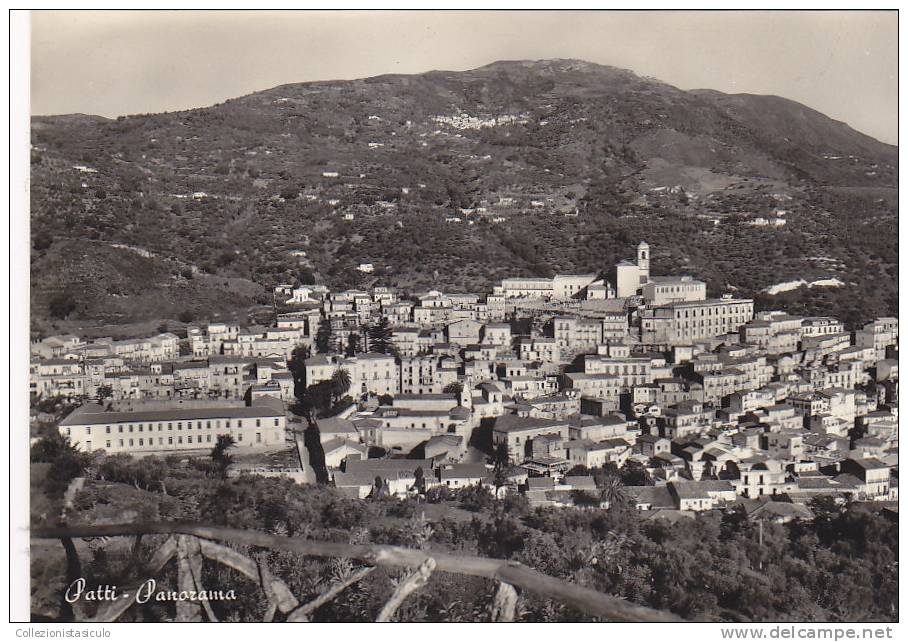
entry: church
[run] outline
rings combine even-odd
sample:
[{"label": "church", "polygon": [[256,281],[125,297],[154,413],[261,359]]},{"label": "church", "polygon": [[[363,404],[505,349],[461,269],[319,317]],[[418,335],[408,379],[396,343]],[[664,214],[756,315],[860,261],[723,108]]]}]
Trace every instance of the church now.
[{"label": "church", "polygon": [[650,276],[650,247],[644,240],[637,245],[637,262],[622,261],[616,265],[615,272],[616,292],[618,299],[640,295],[648,305],[662,305],[681,302],[703,301],[706,297],[706,284],[687,275],[675,276]]},{"label": "church", "polygon": [[650,281],[650,247],[645,241],[641,241],[637,247],[637,257],[636,262],[625,260],[616,265],[616,283],[617,297],[624,298],[637,295],[641,288]]}]

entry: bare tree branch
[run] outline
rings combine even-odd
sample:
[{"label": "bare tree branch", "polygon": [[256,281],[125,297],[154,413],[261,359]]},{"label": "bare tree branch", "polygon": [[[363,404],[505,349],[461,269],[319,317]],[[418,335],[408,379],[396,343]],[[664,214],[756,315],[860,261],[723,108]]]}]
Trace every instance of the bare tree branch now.
[{"label": "bare tree branch", "polygon": [[[200,539],[193,537],[186,537],[185,542],[185,556],[188,563],[188,567],[191,583],[191,588],[194,588],[200,595],[204,596],[204,588],[201,580],[203,567],[203,561],[200,546]],[[218,620],[214,613],[209,600],[205,597],[201,597],[200,602],[210,622],[217,622]]]},{"label": "bare tree branch", "polygon": [[120,598],[114,601],[104,603],[93,619],[88,620],[94,622],[113,622],[136,601],[139,588],[146,578],[159,574],[167,563],[177,553],[177,546],[174,537],[169,537],[155,552],[149,562],[144,568],[139,580],[125,587]]},{"label": "bare tree branch", "polygon": [[[199,540],[201,553],[206,557],[231,568],[253,580],[259,582],[263,579],[259,564],[238,552],[219,544],[206,540]],[[267,578],[267,589],[263,590],[272,596],[278,611],[282,613],[289,613],[298,607],[299,602],[284,582],[269,572]]]},{"label": "bare tree branch", "polygon": [[[134,535],[138,533],[151,534],[189,534],[209,540],[218,540],[242,545],[263,547],[319,557],[344,557],[364,561],[370,565],[415,568],[425,560],[425,552],[395,546],[377,545],[355,545],[298,539],[247,530],[208,526],[195,523],[163,522],[90,526],[86,525],[32,529],[32,537],[40,539],[59,539],[65,537],[90,537]],[[630,603],[623,599],[551,577],[515,562],[485,558],[433,553],[439,571],[499,580],[542,597],[555,600],[584,613],[610,621],[641,622],[674,622],[682,620],[672,613]]]},{"label": "bare tree branch", "polygon": [[[200,589],[193,578],[192,565],[190,558],[190,537],[185,535],[178,538],[177,547],[178,577],[178,591],[183,592],[196,591]],[[176,622],[201,622],[202,607],[193,601],[179,600],[176,603]]]},{"label": "bare tree branch", "polygon": [[391,597],[381,610],[376,620],[378,622],[390,622],[394,614],[403,602],[412,592],[425,585],[432,573],[436,567],[436,561],[432,558],[426,558],[415,571],[406,577],[396,588]]},{"label": "bare tree branch", "polygon": [[[68,586],[82,577],[81,564],[77,550],[71,538],[67,537],[60,539],[66,555],[67,565],[66,577]],[[61,608],[64,618],[70,618],[76,621],[83,620],[85,617],[84,610],[78,601],[71,603],[65,599],[65,594],[61,598]]]},{"label": "bare tree branch", "polygon": [[518,596],[516,590],[512,585],[505,582],[500,582],[494,598],[492,609],[492,620],[498,622],[513,622],[515,618],[517,600]]},{"label": "bare tree branch", "polygon": [[298,608],[287,616],[287,621],[299,622],[308,621],[308,616],[323,605],[329,602],[339,595],[345,589],[363,579],[376,569],[373,567],[366,567],[357,571],[344,580],[333,585],[327,590],[313,600]]}]

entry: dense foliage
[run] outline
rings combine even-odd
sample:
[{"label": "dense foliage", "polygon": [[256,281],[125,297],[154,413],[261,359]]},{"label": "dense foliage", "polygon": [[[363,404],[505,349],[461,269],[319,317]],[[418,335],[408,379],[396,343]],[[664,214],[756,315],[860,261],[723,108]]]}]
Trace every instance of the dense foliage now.
[{"label": "dense foliage", "polygon": [[[643,519],[628,505],[615,501],[611,509],[531,509],[522,496],[496,502],[486,490],[430,491],[427,501],[389,499],[353,500],[326,486],[299,486],[288,480],[247,477],[223,479],[217,467],[198,460],[145,458],[137,460],[118,455],[85,468],[93,479],[77,497],[69,521],[92,523],[132,520],[189,520],[321,540],[361,543],[386,543],[446,552],[517,560],[548,574],[675,613],[687,619],[730,621],[848,621],[893,620],[898,618],[898,525],[865,506],[838,507],[828,502],[817,502],[814,522],[786,524],[763,523],[762,545],[758,535],[759,524],[737,509],[668,521]],[[398,616],[407,621],[480,621],[488,619],[493,584],[485,580],[439,573],[405,603]],[[270,567],[301,597],[313,597],[358,565],[346,560],[308,558],[262,550]],[[321,621],[359,621],[372,619],[386,600],[399,573],[382,569],[315,613]],[[262,618],[266,605],[259,588],[222,566],[206,564],[205,586],[235,587],[239,600],[213,604],[219,618],[235,622]],[[90,545],[83,572],[90,583],[124,583],[136,573],[129,542]],[[522,594],[518,619],[533,621],[574,621],[585,617],[556,603]],[[59,587],[64,565],[57,549],[33,559],[33,575]],[[127,611],[126,619],[162,620],[173,616],[163,606],[148,606]],[[37,596],[34,610],[51,618],[55,607],[50,596]],[[161,539],[151,537],[140,542],[143,556]],[[160,577],[161,585],[174,585],[172,568]],[[41,459],[53,457],[46,446],[38,447]]]}]

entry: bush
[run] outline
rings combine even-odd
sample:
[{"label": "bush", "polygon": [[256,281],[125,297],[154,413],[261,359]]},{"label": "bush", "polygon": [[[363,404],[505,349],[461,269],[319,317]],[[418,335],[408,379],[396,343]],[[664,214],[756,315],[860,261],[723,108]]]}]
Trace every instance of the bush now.
[{"label": "bush", "polygon": [[59,319],[66,319],[76,308],[76,302],[70,293],[60,293],[51,298],[49,302],[49,311],[52,317]]},{"label": "bush", "polygon": [[416,500],[411,498],[400,500],[391,500],[386,512],[387,515],[392,517],[407,518],[412,518],[416,513],[417,507],[418,505]]},{"label": "bush", "polygon": [[452,500],[452,494],[449,488],[445,486],[437,486],[428,490],[425,495],[426,499],[429,503],[436,504],[446,501]]},{"label": "bush", "polygon": [[48,249],[53,243],[53,238],[46,234],[38,234],[33,239],[33,248],[38,251],[42,251]]},{"label": "bush", "polygon": [[460,490],[457,497],[464,509],[476,512],[482,511],[491,507],[495,501],[491,493],[486,487],[478,485],[473,485]]}]

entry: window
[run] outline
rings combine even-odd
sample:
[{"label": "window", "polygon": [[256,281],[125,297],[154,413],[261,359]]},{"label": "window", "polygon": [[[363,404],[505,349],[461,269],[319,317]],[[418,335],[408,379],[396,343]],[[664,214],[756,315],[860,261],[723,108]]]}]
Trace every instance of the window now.
[{"label": "window", "polygon": [[238,441],[243,441],[243,435],[244,434],[240,433],[238,435]]},{"label": "window", "polygon": [[187,436],[187,443],[191,444],[192,442],[192,436]]},{"label": "window", "polygon": [[119,439],[119,447],[123,447],[124,445],[124,441],[123,439]]},{"label": "window", "polygon": [[209,433],[206,437],[206,441],[210,443],[212,440],[211,436]]},{"label": "window", "polygon": [[89,452],[92,448],[92,444],[91,440],[87,440],[89,441],[86,441],[86,448]]},{"label": "window", "polygon": [[108,426],[106,426],[106,431],[104,431],[108,434],[110,434],[111,430],[111,428],[108,424]]},{"label": "window", "polygon": [[121,433],[123,432],[123,426],[121,425],[119,426],[118,427],[118,432]]},{"label": "window", "polygon": [[261,421],[260,419],[256,419],[256,427],[261,427]]},{"label": "window", "polygon": [[144,445],[144,441],[143,438],[139,438],[138,440],[138,444],[139,446],[143,446]]},{"label": "window", "polygon": [[106,448],[111,448],[111,442],[110,440],[106,440]]},{"label": "window", "polygon": [[172,436],[168,436],[168,445],[173,445],[173,438]]},{"label": "window", "polygon": [[257,432],[256,435],[256,443],[261,443],[261,433]]},{"label": "window", "polygon": [[129,445],[130,447],[134,446],[134,441],[131,437],[129,440]]},{"label": "window", "polygon": [[86,428],[86,434],[89,435],[91,434],[91,427],[89,426],[87,427]]},{"label": "window", "polygon": [[183,423],[179,422],[177,424],[177,430],[182,430],[182,424]]},{"label": "window", "polygon": [[277,428],[279,425],[279,419],[275,418],[274,420],[274,424]]}]

